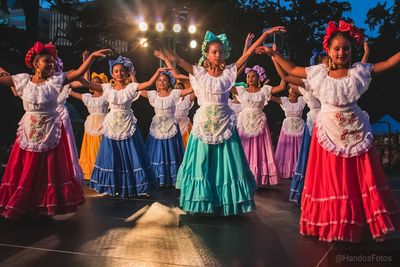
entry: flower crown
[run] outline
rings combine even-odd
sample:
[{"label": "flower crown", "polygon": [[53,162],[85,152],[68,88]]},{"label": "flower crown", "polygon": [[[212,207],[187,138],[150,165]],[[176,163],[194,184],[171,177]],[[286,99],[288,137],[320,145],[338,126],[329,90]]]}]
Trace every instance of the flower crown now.
[{"label": "flower crown", "polygon": [[171,87],[173,87],[175,84],[176,83],[176,79],[175,79],[170,71],[163,71],[165,72],[161,72],[160,75],[166,75],[168,78],[170,82]]},{"label": "flower crown", "polygon": [[251,68],[245,68],[245,74],[246,74],[251,71],[252,71],[256,72],[259,78],[259,80],[262,84],[265,81],[266,77],[266,73],[264,68],[258,65],[256,65]]},{"label": "flower crown", "polygon": [[111,76],[112,74],[112,69],[114,65],[121,64],[126,68],[127,68],[128,72],[130,73],[134,72],[135,69],[131,60],[128,58],[122,56],[118,56],[118,58],[114,60],[110,59],[109,62],[109,72]]},{"label": "flower crown", "polygon": [[99,78],[102,82],[103,83],[108,83],[108,78],[106,74],[105,73],[101,73],[99,74],[95,72],[92,72],[91,77],[92,81],[95,78]]},{"label": "flower crown", "polygon": [[57,57],[57,54],[55,46],[51,43],[44,44],[40,42],[36,42],[28,51],[25,58],[25,64],[28,68],[32,68],[33,66],[33,62],[36,55],[43,53],[47,53],[51,55],[55,58]]},{"label": "flower crown", "polygon": [[326,33],[323,40],[323,47],[326,53],[330,52],[329,51],[329,43],[328,45],[329,40],[332,35],[333,34],[339,32],[348,32],[349,36],[353,39],[356,46],[360,45],[364,42],[364,37],[361,31],[356,27],[351,24],[346,22],[342,20],[339,21],[339,27],[334,21],[330,21],[326,29]]}]

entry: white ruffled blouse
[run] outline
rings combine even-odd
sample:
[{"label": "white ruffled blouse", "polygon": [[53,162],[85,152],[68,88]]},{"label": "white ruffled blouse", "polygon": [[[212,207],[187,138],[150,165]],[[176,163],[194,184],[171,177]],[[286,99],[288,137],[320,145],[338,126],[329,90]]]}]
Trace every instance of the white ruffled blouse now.
[{"label": "white ruffled blouse", "polygon": [[124,89],[120,90],[116,90],[112,88],[111,84],[107,83],[101,85],[103,90],[103,98],[108,102],[110,111],[107,114],[104,119],[103,126],[103,134],[108,138],[116,140],[123,140],[128,138],[132,136],[136,129],[136,124],[137,120],[134,115],[131,106],[132,102],[136,101],[140,96],[140,92],[137,91],[138,83],[131,83],[127,85]]},{"label": "white ruffled blouse", "polygon": [[258,92],[251,92],[247,91],[245,87],[237,87],[238,96],[241,102],[242,110],[239,114],[237,124],[238,130],[243,134],[249,137],[256,136],[262,133],[266,125],[266,121],[267,121],[265,113],[263,112],[263,108],[267,105],[271,95],[271,91],[273,87],[267,85],[263,85]]},{"label": "white ruffled blouse", "polygon": [[302,97],[299,97],[295,103],[290,102],[287,97],[280,97],[282,103],[280,107],[284,110],[286,118],[283,121],[282,126],[282,130],[286,135],[291,136],[300,136],[303,134],[305,125],[304,121],[302,117],[303,110],[305,106],[305,102]]},{"label": "white ruffled blouse", "polygon": [[89,112],[89,114],[85,121],[84,125],[86,134],[94,136],[98,136],[102,134],[103,130],[103,122],[108,110],[108,103],[105,99],[103,95],[94,98],[91,94],[87,93],[82,95],[82,101],[87,108]]},{"label": "white ruffled blouse", "polygon": [[313,95],[321,101],[321,111],[317,114],[316,125],[318,132],[317,136],[319,144],[325,149],[339,156],[348,157],[359,155],[367,151],[373,145],[373,137],[368,114],[360,109],[357,102],[361,95],[367,90],[371,80],[372,64],[355,63],[348,71],[348,76],[340,78],[333,78],[328,75],[328,68],[322,64],[306,68],[307,77],[304,81],[307,90],[311,90]]},{"label": "white ruffled blouse", "polygon": [[176,106],[180,98],[181,90],[175,90],[177,89],[171,91],[169,95],[163,97],[158,95],[157,91],[148,91],[148,96],[149,102],[154,108],[155,114],[153,118],[151,123],[149,132],[151,136],[157,139],[167,139],[172,137],[176,135],[178,131],[178,122],[174,114]]},{"label": "white ruffled blouse", "polygon": [[60,115],[57,111],[58,102],[58,98],[63,87],[63,83],[65,79],[65,73],[54,75],[44,82],[39,84],[31,83],[31,75],[23,73],[11,76],[18,95],[22,99],[24,109],[26,112],[19,122],[19,127],[17,131],[18,142],[21,148],[28,151],[39,152],[44,152],[56,147],[59,142],[61,135],[62,120]]},{"label": "white ruffled blouse", "polygon": [[193,128],[191,133],[205,143],[210,144],[219,144],[230,138],[235,125],[235,119],[234,114],[228,103],[231,87],[232,87],[237,75],[237,69],[235,63],[227,66],[221,75],[217,77],[212,76],[207,73],[206,69],[200,66],[193,66],[193,75],[189,75],[191,84],[198,101],[200,108],[197,110],[193,120]]},{"label": "white ruffled blouse", "polygon": [[307,90],[302,87],[299,86],[298,88],[303,97],[303,98],[310,110],[307,114],[306,125],[310,135],[312,135],[312,132],[315,125],[317,115],[319,112],[321,108],[321,104],[319,100],[315,97],[313,96],[311,91]]},{"label": "white ruffled blouse", "polygon": [[[239,114],[242,110],[242,106],[240,102],[233,102],[230,98],[228,101],[228,103],[229,107],[233,110],[235,118],[235,122],[237,125],[237,120],[239,116]],[[240,101],[239,98],[239,97],[236,98]]]},{"label": "white ruffled blouse", "polygon": [[179,126],[181,134],[183,135],[188,132],[189,127],[190,123],[189,114],[190,109],[193,107],[194,103],[195,102],[190,100],[190,95],[188,95],[182,98],[181,96],[176,106],[175,115],[175,116],[178,121]]}]

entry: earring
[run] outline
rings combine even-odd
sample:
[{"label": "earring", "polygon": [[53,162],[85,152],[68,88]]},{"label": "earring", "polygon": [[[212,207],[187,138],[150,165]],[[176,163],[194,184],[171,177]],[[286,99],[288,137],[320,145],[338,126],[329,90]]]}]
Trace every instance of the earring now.
[{"label": "earring", "polygon": [[203,63],[203,67],[205,68],[209,68],[210,67],[210,63],[207,58]]},{"label": "earring", "polygon": [[219,66],[221,70],[224,70],[226,66],[226,63],[224,62],[222,62]]},{"label": "earring", "polygon": [[42,78],[42,74],[41,70],[37,69],[36,68],[36,73],[39,78]]},{"label": "earring", "polygon": [[328,64],[329,66],[330,71],[331,70],[335,70],[336,69],[336,65],[335,64],[329,56]]}]

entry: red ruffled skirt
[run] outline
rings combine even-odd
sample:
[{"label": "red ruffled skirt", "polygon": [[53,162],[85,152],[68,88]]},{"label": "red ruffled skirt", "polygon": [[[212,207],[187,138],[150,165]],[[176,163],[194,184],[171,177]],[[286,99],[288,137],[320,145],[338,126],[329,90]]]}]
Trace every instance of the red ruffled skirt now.
[{"label": "red ruffled skirt", "polygon": [[71,159],[66,135],[63,127],[59,143],[55,148],[45,152],[32,152],[21,149],[19,145],[18,138],[15,142],[9,158],[0,188],[0,215],[6,218],[17,220],[25,214],[32,214],[51,215],[71,213],[76,211],[78,206],[84,203],[84,195],[79,181],[74,176],[74,171]]},{"label": "red ruffled skirt", "polygon": [[400,228],[400,207],[397,199],[389,187],[374,146],[368,152],[349,158],[341,157],[329,152],[321,147],[317,140],[317,128],[315,128],[312,137],[304,187],[302,195],[302,211],[300,221],[300,234],[319,237],[319,240],[328,242],[336,240],[358,242],[362,240],[364,234],[368,229],[374,239],[379,241],[385,239],[390,234]]}]

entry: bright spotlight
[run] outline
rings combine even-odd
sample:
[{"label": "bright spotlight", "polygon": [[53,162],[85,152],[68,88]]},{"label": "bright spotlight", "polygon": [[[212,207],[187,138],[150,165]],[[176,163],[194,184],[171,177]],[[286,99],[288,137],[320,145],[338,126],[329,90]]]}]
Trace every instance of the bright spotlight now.
[{"label": "bright spotlight", "polygon": [[164,24],[160,22],[156,24],[155,27],[158,32],[162,32],[164,29]]},{"label": "bright spotlight", "polygon": [[177,33],[181,31],[181,29],[182,29],[180,24],[177,23],[173,25],[173,31]]},{"label": "bright spotlight", "polygon": [[188,27],[189,34],[190,32],[192,34],[196,32],[196,26],[192,24]]},{"label": "bright spotlight", "polygon": [[140,46],[143,47],[148,47],[148,43],[147,40],[148,42],[147,38],[141,38],[139,42]]},{"label": "bright spotlight", "polygon": [[193,49],[197,47],[197,41],[195,40],[191,40],[190,43],[190,47]]},{"label": "bright spotlight", "polygon": [[142,31],[147,31],[148,30],[148,26],[145,22],[141,22],[139,25],[139,29]]}]

